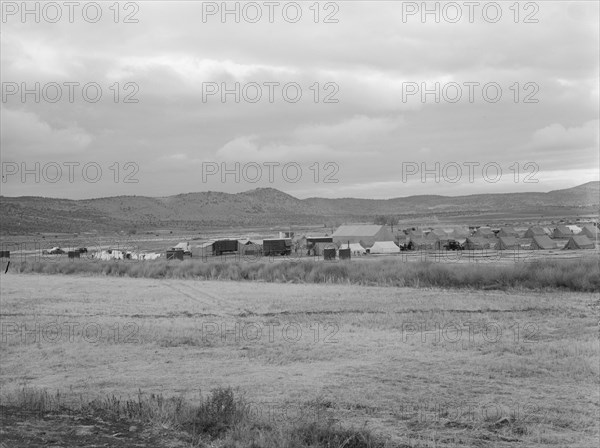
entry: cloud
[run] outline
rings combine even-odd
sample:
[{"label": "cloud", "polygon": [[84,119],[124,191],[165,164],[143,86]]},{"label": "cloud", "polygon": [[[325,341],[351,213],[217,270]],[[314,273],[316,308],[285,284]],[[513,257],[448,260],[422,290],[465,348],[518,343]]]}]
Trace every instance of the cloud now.
[{"label": "cloud", "polygon": [[62,156],[80,153],[88,147],[94,138],[75,123],[70,123],[62,127],[54,126],[43,120],[34,113],[2,108],[2,136],[3,158],[15,158],[33,156],[43,156],[50,159],[56,156]]},{"label": "cloud", "polygon": [[[87,103],[79,97],[74,103],[21,102],[15,94],[2,109],[2,158],[68,160],[74,153],[80,161],[105,159],[106,163],[134,161],[140,165],[140,174],[170,172],[157,183],[139,183],[135,194],[172,194],[205,189],[205,185],[194,183],[202,161],[310,162],[332,160],[340,167],[340,183],[325,186],[304,185],[302,191],[340,196],[362,192],[376,196],[394,196],[399,186],[405,194],[418,193],[396,183],[401,162],[497,162],[506,168],[515,162],[536,161],[541,172],[553,170],[551,181],[541,177],[539,188],[549,190],[562,182],[578,183],[580,170],[598,163],[598,34],[598,2],[537,2],[539,23],[515,23],[509,3],[502,3],[502,21],[491,24],[482,18],[482,6],[477,7],[474,23],[466,21],[467,8],[462,3],[463,19],[458,23],[421,22],[420,14],[402,21],[402,2],[339,2],[338,24],[315,23],[309,3],[303,3],[303,20],[293,24],[282,19],[280,7],[272,24],[264,17],[260,23],[222,23],[218,15],[203,23],[201,2],[140,2],[136,24],[115,23],[106,3],[100,23],[86,23],[77,12],[74,23],[21,23],[17,15],[3,25],[0,58],[3,80],[15,82],[98,82],[105,93],[98,103]],[[499,103],[485,103],[478,92],[476,102],[438,103],[415,94],[407,103],[402,98],[403,83],[500,83],[504,93]],[[224,104],[218,94],[202,102],[202,82],[248,83],[299,82],[304,94],[297,104],[284,101],[278,89],[275,102],[268,102],[265,88],[260,103],[234,102],[232,94]],[[112,86],[118,81],[123,99],[126,81],[138,85],[137,104],[114,103]],[[522,100],[527,93],[522,87],[529,82],[538,84],[537,104],[514,103],[512,86],[518,81]],[[428,193],[478,193],[478,185],[453,186],[427,185]],[[99,185],[88,184],[71,194],[100,196]],[[324,103],[327,82],[335,83],[337,103]],[[125,193],[135,186],[111,185],[112,191]],[[239,185],[220,184],[216,188],[227,191],[243,188]],[[41,187],[37,194],[47,194],[52,185]],[[318,101],[314,101],[314,83],[318,83]],[[280,184],[271,186],[286,189],[291,185]],[[521,20],[529,11],[521,7]]]},{"label": "cloud", "polygon": [[567,127],[559,123],[553,123],[553,124],[537,130],[533,133],[531,145],[532,149],[539,151],[554,151],[587,150],[591,148],[597,148],[599,144],[599,135],[600,121],[596,120],[591,120],[580,126]]},{"label": "cloud", "polygon": [[321,160],[329,155],[333,155],[333,151],[329,147],[319,144],[284,143],[271,142],[261,146],[257,141],[259,136],[252,135],[239,137],[228,142],[216,152],[216,156],[217,160],[221,160],[245,162],[277,162],[282,164],[295,161]]}]

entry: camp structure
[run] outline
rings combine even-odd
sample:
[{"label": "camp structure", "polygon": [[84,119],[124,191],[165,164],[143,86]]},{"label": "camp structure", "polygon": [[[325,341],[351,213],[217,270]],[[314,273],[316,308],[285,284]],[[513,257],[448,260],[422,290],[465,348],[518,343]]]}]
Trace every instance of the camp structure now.
[{"label": "camp structure", "polygon": [[334,247],[328,247],[323,249],[323,259],[326,260],[334,260],[336,259],[336,255],[337,249],[335,245],[331,245]]},{"label": "camp structure", "polygon": [[431,239],[428,239],[424,237],[410,237],[408,245],[408,250],[434,250],[436,241]]},{"label": "camp structure", "polygon": [[360,243],[365,248],[369,248],[377,241],[393,241],[394,237],[389,227],[381,225],[372,225],[359,224],[355,225],[342,225],[332,235],[333,242],[337,244]]},{"label": "camp structure", "polygon": [[338,256],[340,260],[350,260],[351,258],[351,250],[349,249],[341,249],[341,247],[338,251]]},{"label": "camp structure", "polygon": [[263,239],[263,253],[265,256],[280,255],[290,255],[292,250],[292,240],[289,238],[280,238],[276,239]]},{"label": "camp structure", "polygon": [[435,241],[435,245],[434,247],[436,251],[462,250],[462,246],[466,239],[461,239],[463,240],[451,238],[447,240],[439,240]]},{"label": "camp structure", "polygon": [[333,249],[337,250],[337,246],[335,243],[331,242],[318,242],[314,244],[310,250],[312,255],[321,256],[324,254],[324,250],[329,249]]},{"label": "camp structure", "polygon": [[516,237],[504,236],[500,236],[495,246],[495,250],[516,250],[520,248],[519,242]]},{"label": "camp structure", "polygon": [[600,231],[599,231],[598,227],[595,226],[591,224],[586,224],[582,229],[582,230],[581,234],[586,236],[592,240],[596,240],[600,235]]},{"label": "camp structure", "polygon": [[410,239],[411,238],[423,238],[426,236],[425,235],[421,229],[412,229],[412,228],[406,231],[406,236],[407,234],[409,241]]},{"label": "camp structure", "polygon": [[470,232],[468,228],[455,228],[453,229],[443,229],[445,230],[447,234],[449,239],[453,239],[458,241],[461,240],[464,242],[465,239],[470,236]]},{"label": "camp structure", "polygon": [[238,241],[238,253],[242,255],[256,256],[261,254],[263,249],[262,240],[257,240],[243,239]]},{"label": "camp structure", "polygon": [[524,236],[527,238],[533,238],[536,236],[547,236],[547,234],[543,227],[537,226],[532,226],[525,232]]},{"label": "camp structure", "polygon": [[537,235],[533,236],[533,240],[530,248],[534,250],[549,250],[556,249],[556,243],[553,241],[544,233],[544,235]]},{"label": "camp structure", "polygon": [[169,260],[183,260],[184,256],[184,251],[182,250],[167,250],[166,253],[166,259]]},{"label": "camp structure", "polygon": [[486,238],[478,237],[472,236],[474,237],[468,237],[463,245],[463,250],[474,250],[489,249],[494,242],[490,242],[490,238]]},{"label": "camp structure", "polygon": [[310,250],[311,249],[318,243],[333,243],[333,238],[330,236],[320,236],[322,237],[307,236],[306,239],[306,248]]},{"label": "camp structure", "polygon": [[514,228],[510,227],[501,227],[501,228],[497,234],[498,237],[511,237],[518,238],[519,234]]},{"label": "camp structure", "polygon": [[215,241],[212,246],[213,250],[213,255],[218,256],[228,253],[234,253],[238,251],[238,240],[234,239],[224,239]]},{"label": "camp structure", "polygon": [[392,241],[376,241],[370,249],[370,254],[383,254],[400,253],[400,248]]},{"label": "camp structure", "polygon": [[558,225],[554,230],[552,236],[554,238],[570,238],[573,234],[571,230],[567,226],[563,225]]},{"label": "camp structure", "polygon": [[339,248],[341,250],[349,249],[350,250],[352,255],[361,255],[366,254],[366,250],[358,243],[344,243],[346,244],[342,244]]},{"label": "camp structure", "polygon": [[564,248],[565,250],[570,249],[595,249],[595,243],[586,236],[584,235],[574,235],[568,241]]},{"label": "camp structure", "polygon": [[580,234],[582,230],[581,227],[580,227],[576,225],[566,225],[567,229],[568,227],[574,235]]},{"label": "camp structure", "polygon": [[203,243],[198,246],[197,247],[199,254],[200,257],[206,257],[213,254],[213,245],[214,241],[210,241]]},{"label": "camp structure", "polygon": [[182,252],[186,255],[191,255],[191,246],[189,242],[183,242],[179,243],[175,246],[170,249],[173,250],[177,250],[184,251]]},{"label": "camp structure", "polygon": [[448,240],[448,235],[444,230],[440,229],[433,229],[424,237],[426,238],[434,241],[443,240]]},{"label": "camp structure", "polygon": [[485,239],[495,238],[495,233],[488,227],[481,227],[473,233],[473,237],[478,238],[487,238]]}]

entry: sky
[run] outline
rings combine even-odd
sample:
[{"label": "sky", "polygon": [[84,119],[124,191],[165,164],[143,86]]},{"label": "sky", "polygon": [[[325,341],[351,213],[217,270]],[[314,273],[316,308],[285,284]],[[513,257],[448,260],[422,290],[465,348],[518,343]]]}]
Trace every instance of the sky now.
[{"label": "sky", "polygon": [[76,199],[124,195],[166,196],[197,191],[239,192],[261,187],[273,187],[300,198],[315,197],[393,198],[421,194],[459,195],[554,190],[599,180],[599,3],[594,1],[478,2],[474,7],[462,2],[341,1],[331,2],[119,2],[27,2],[2,2],[1,57],[2,98],[1,127],[2,195],[58,197]]}]

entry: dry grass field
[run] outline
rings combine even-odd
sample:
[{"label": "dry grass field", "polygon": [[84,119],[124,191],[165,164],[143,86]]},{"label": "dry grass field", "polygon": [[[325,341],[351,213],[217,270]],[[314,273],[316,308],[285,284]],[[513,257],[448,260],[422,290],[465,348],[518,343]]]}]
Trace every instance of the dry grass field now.
[{"label": "dry grass field", "polygon": [[[593,293],[422,289],[326,284],[279,284],[275,283],[20,274],[2,275],[0,314],[2,330],[0,376],[3,409],[9,409],[30,391],[45,390],[69,407],[95,399],[136,400],[156,394],[160,397],[182,397],[187,403],[198,403],[215,388],[231,388],[248,403],[248,419],[284,428],[300,420],[334,419],[340,427],[367,430],[388,446],[411,447],[595,447],[598,443],[599,380],[598,297]],[[258,438],[253,441],[229,434],[229,442],[205,444],[180,436],[185,431],[153,420],[154,431],[141,446],[269,446]],[[32,440],[53,424],[42,418],[34,423],[3,418],[3,439],[11,446],[39,446],[18,439],[17,428],[25,429]],[[117,434],[103,446],[136,446]],[[66,424],[84,433],[95,425],[84,420]],[[175,432],[156,440],[156,429]]]}]

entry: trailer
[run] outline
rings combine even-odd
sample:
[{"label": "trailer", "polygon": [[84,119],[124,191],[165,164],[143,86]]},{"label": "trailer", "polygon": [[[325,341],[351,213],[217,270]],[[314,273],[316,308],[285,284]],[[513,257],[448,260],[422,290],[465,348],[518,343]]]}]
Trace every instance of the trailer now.
[{"label": "trailer", "polygon": [[238,239],[226,239],[224,240],[218,240],[214,242],[212,246],[213,250],[213,256],[219,256],[225,253],[238,253]]},{"label": "trailer", "polygon": [[292,240],[289,238],[283,238],[279,239],[267,239],[263,240],[263,252],[265,256],[278,255],[290,255],[292,251]]}]

